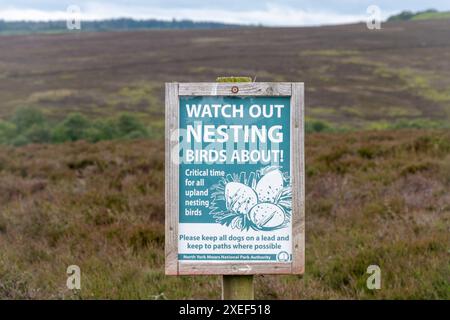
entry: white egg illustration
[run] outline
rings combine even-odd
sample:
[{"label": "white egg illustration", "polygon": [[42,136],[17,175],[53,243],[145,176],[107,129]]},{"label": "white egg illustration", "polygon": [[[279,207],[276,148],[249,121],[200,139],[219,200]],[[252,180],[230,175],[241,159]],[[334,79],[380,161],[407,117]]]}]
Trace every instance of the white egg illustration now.
[{"label": "white egg illustration", "polygon": [[282,225],[285,221],[285,215],[283,210],[278,206],[271,203],[261,203],[256,205],[251,209],[249,214],[249,218],[254,224],[260,228],[276,228]]},{"label": "white egg illustration", "polygon": [[225,195],[226,205],[227,209],[238,213],[242,215],[246,215],[252,207],[256,205],[258,201],[255,191],[251,188],[241,183],[237,182],[228,182],[225,187]]},{"label": "white egg illustration", "polygon": [[258,182],[255,189],[257,195],[260,202],[275,202],[277,196],[282,189],[284,185],[284,181],[283,176],[280,170],[275,169],[262,176],[262,177]]}]

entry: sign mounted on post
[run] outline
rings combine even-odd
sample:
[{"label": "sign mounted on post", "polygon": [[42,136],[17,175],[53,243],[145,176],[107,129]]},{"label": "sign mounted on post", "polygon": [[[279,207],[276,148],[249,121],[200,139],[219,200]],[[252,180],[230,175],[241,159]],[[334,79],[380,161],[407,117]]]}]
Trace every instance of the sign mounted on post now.
[{"label": "sign mounted on post", "polygon": [[304,132],[303,128],[304,90],[303,83],[166,83],[166,94],[166,274],[172,275],[243,274],[301,274],[304,270]]}]

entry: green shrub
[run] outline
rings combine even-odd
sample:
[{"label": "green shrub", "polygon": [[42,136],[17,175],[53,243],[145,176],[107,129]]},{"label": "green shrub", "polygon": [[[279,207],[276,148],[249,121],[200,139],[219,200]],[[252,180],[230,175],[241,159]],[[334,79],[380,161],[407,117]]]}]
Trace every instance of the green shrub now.
[{"label": "green shrub", "polygon": [[139,135],[139,137],[144,137],[148,135],[147,131],[144,125],[134,116],[130,114],[124,113],[122,114],[121,114],[117,120],[117,126],[118,132],[121,137],[126,137],[133,133],[134,136]]},{"label": "green shrub", "polygon": [[16,126],[12,123],[6,121],[0,120],[0,144],[6,144],[8,143],[15,137],[16,133]]},{"label": "green shrub", "polygon": [[87,141],[92,142],[97,142],[103,140],[105,140],[103,136],[103,132],[100,129],[92,127],[87,129],[86,129],[84,133],[84,137]]},{"label": "green shrub", "polygon": [[75,141],[83,139],[92,142],[115,139],[132,139],[153,137],[157,136],[162,137],[164,133],[163,127],[165,122],[157,122],[157,127],[148,128],[135,116],[131,114],[123,113],[116,117],[91,121],[80,113],[72,113],[68,115],[60,123],[54,123],[53,130],[40,111],[30,107],[18,108],[10,121],[0,120],[0,144],[8,144],[16,146],[21,146],[30,143],[50,143],[48,142],[60,143],[68,141]]},{"label": "green shrub", "polygon": [[136,139],[145,138],[149,135],[144,131],[138,131],[136,130],[129,133],[122,138],[127,139],[131,139],[129,140]]},{"label": "green shrub", "polygon": [[18,132],[21,133],[27,130],[33,126],[33,125],[42,126],[46,123],[45,119],[41,111],[37,109],[30,107],[21,107],[16,110],[12,118],[12,121],[16,126]]},{"label": "green shrub", "polygon": [[23,135],[18,135],[11,139],[11,141],[9,143],[14,146],[21,146],[25,145],[29,143],[29,140]]},{"label": "green shrub", "polygon": [[323,121],[317,120],[306,120],[305,123],[305,131],[306,133],[323,132],[332,131],[332,127],[327,123]]},{"label": "green shrub", "polygon": [[29,129],[25,131],[24,136],[28,141],[30,143],[47,143],[51,141],[51,132],[47,125],[43,125],[33,124]]},{"label": "green shrub", "polygon": [[97,134],[96,138],[98,138],[98,140],[109,140],[114,139],[119,137],[116,120],[111,118],[110,119],[102,120],[97,120],[93,122],[93,129],[98,130],[91,132]]}]

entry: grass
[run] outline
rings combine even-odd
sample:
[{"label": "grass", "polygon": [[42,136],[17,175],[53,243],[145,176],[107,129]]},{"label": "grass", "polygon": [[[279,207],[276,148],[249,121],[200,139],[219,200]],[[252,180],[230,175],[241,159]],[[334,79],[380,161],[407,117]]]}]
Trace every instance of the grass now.
[{"label": "grass", "polygon": [[425,20],[444,19],[450,19],[450,12],[448,11],[446,12],[426,12],[415,15],[411,20]]},{"label": "grass", "polygon": [[[0,298],[13,299],[59,298],[64,299],[175,299],[220,298],[220,277],[169,277],[164,275],[164,143],[160,140],[135,140],[131,141],[105,141],[93,144],[81,141],[56,145],[30,145],[16,148],[0,146]],[[306,272],[304,276],[272,276],[256,277],[256,298],[261,299],[316,299],[320,298],[371,299],[385,298],[398,299],[449,299],[449,246],[450,130],[402,130],[331,134],[325,133],[307,135],[306,143]],[[80,265],[82,274],[82,289],[76,293],[66,289],[66,268],[72,264]],[[365,285],[367,267],[371,264],[379,265],[382,272],[382,290],[369,291]]]}]

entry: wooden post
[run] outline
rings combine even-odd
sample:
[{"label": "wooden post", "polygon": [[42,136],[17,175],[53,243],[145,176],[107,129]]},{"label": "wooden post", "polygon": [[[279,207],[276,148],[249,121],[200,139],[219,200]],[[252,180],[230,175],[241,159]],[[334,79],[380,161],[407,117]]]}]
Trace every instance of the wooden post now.
[{"label": "wooden post", "polygon": [[[222,275],[222,300],[254,300],[254,294],[253,275]],[[218,77],[215,82],[252,82],[252,77]]]},{"label": "wooden post", "polygon": [[254,300],[254,294],[253,275],[223,275],[222,284],[222,300]]}]

